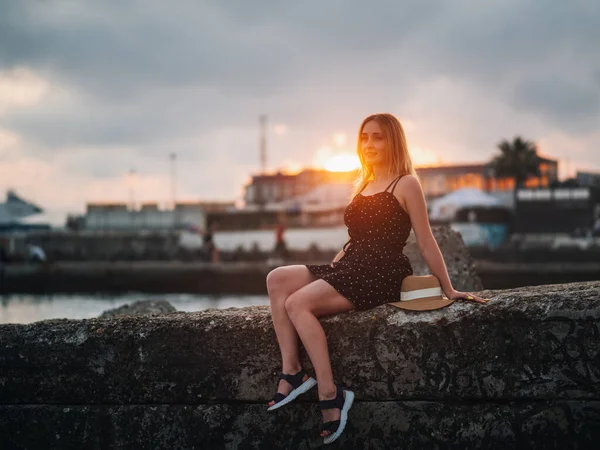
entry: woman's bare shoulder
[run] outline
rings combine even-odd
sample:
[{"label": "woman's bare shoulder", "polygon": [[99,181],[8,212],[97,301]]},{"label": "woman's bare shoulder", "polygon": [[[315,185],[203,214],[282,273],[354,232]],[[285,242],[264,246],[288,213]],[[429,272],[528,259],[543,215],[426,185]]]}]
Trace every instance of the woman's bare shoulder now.
[{"label": "woman's bare shoulder", "polygon": [[416,177],[411,174],[406,174],[399,180],[398,184],[394,190],[394,195],[400,203],[403,208],[408,212],[408,203],[407,199],[417,196],[421,195],[422,189],[419,181]]},{"label": "woman's bare shoulder", "polygon": [[410,185],[419,186],[420,188],[420,182],[418,178],[412,174],[406,174],[401,178],[399,183],[402,183]]},{"label": "woman's bare shoulder", "polygon": [[413,194],[417,194],[423,191],[420,182],[417,177],[411,174],[407,174],[400,179],[398,183],[398,189],[395,190],[395,194],[398,196],[404,196]]}]

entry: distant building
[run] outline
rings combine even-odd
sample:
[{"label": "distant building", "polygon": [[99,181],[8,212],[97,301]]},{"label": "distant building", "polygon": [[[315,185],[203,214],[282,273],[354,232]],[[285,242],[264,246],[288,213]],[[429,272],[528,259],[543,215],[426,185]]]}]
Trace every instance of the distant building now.
[{"label": "distant building", "polygon": [[43,209],[36,205],[23,199],[12,190],[8,190],[6,196],[6,203],[0,203],[0,232],[28,231],[31,230],[50,229],[49,224],[32,224],[22,220],[37,214],[43,213]]},{"label": "distant building", "polygon": [[126,203],[88,203],[86,208],[85,225],[85,230],[104,231],[129,231],[136,230],[163,231],[193,227],[198,228],[206,228],[206,214],[202,203],[177,203],[174,210],[161,210],[157,203],[146,203],[141,205],[140,209],[130,209]]},{"label": "distant building", "polygon": [[600,186],[600,173],[577,171],[576,176],[577,183],[581,186]]},{"label": "distant building", "polygon": [[439,197],[458,189],[469,187],[486,191],[490,190],[491,184],[491,173],[486,164],[471,164],[467,165],[452,165],[429,167],[422,167],[416,169],[418,175],[426,197],[431,198]]},{"label": "distant building", "polygon": [[197,203],[205,213],[212,213],[232,211],[235,210],[235,202],[220,202],[216,201],[210,202],[202,201]]},{"label": "distant building", "polygon": [[[297,174],[288,174],[281,172],[253,176],[251,182],[245,186],[244,198],[245,202],[244,214],[263,212],[251,220],[249,216],[244,218],[244,228],[252,223],[260,223],[262,227],[272,223],[272,212],[283,211],[296,217],[289,222],[306,226],[342,224],[345,207],[349,203],[354,181],[358,175],[358,171],[340,172],[333,172],[317,169],[306,169]],[[462,188],[474,188],[484,191],[497,198],[504,206],[513,207],[515,183],[513,179],[495,177],[491,163],[453,165],[430,167],[423,167],[416,169],[428,201]],[[541,157],[540,177],[531,177],[524,183],[527,188],[547,187],[558,180],[558,160]],[[234,222],[222,214],[217,214],[219,223],[228,228],[234,229]],[[238,219],[235,223],[242,224]]]},{"label": "distant building", "polygon": [[[495,176],[491,163],[483,163],[479,164],[453,165],[416,168],[427,199],[433,199],[462,188],[475,188],[489,193],[500,199],[506,206],[512,206],[513,194],[515,187],[514,179],[508,178],[499,178]],[[529,188],[548,187],[558,180],[558,160],[541,157],[540,172],[540,177],[531,177],[527,179],[524,187]]]},{"label": "distant building", "polygon": [[558,234],[562,233],[571,234],[578,232],[584,234],[591,232],[593,228],[595,219],[600,217],[600,187],[578,187],[564,188],[558,188],[518,189],[514,232],[525,234]]},{"label": "distant building", "polygon": [[[514,180],[510,178],[496,178],[490,162],[481,164],[455,165],[428,167],[422,167],[417,169],[425,195],[429,197],[435,197],[443,195],[461,188],[476,188],[487,192],[502,191],[512,191],[515,187]],[[547,187],[554,181],[558,181],[558,161],[542,157],[540,167],[541,176],[537,177],[530,177],[525,184],[526,188]]]},{"label": "distant building", "polygon": [[325,184],[346,183],[351,183],[357,178],[357,171],[343,172],[331,172],[326,170],[316,169],[306,169],[296,174],[287,174],[280,172],[273,174],[263,174],[253,176],[251,182],[245,186],[245,190],[244,199],[247,206],[264,206],[270,204],[286,202],[307,194],[314,189]]}]

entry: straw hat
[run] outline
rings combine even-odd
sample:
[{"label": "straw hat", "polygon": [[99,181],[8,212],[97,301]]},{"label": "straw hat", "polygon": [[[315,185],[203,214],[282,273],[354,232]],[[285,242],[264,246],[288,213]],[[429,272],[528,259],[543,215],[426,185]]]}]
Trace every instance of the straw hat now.
[{"label": "straw hat", "polygon": [[433,275],[417,276],[411,275],[404,278],[401,288],[400,301],[388,303],[402,309],[420,311],[433,310],[445,307],[451,304],[455,301],[444,297],[438,278]]}]

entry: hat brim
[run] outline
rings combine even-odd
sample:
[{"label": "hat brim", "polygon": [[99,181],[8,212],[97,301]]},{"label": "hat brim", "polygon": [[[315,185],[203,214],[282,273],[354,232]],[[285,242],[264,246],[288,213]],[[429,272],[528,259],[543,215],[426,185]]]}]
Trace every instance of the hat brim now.
[{"label": "hat brim", "polygon": [[434,297],[428,297],[405,301],[401,301],[390,303],[389,304],[401,309],[417,311],[423,311],[434,310],[446,307],[455,302],[456,301],[438,296]]}]

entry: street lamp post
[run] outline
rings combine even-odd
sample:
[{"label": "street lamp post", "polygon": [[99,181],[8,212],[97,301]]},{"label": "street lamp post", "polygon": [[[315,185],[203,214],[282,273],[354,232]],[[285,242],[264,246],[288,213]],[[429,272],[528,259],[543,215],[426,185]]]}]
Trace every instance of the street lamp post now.
[{"label": "street lamp post", "polygon": [[134,184],[135,180],[136,172],[134,169],[130,169],[129,174],[129,193],[130,209],[133,210],[135,209],[135,205],[134,188],[135,188]]},{"label": "street lamp post", "polygon": [[136,173],[134,169],[130,169],[129,174],[129,180],[130,214],[130,218],[132,231],[134,229],[135,209],[135,202],[134,191],[135,185],[134,187]]},{"label": "street lamp post", "polygon": [[171,226],[173,231],[175,229],[179,218],[176,217],[176,169],[175,165],[176,161],[176,153],[172,152],[169,156],[171,163],[171,196],[172,210],[171,214],[172,218],[172,222]]},{"label": "street lamp post", "polygon": [[175,182],[176,175],[175,171],[176,153],[171,153],[169,156],[171,163],[171,198],[172,206],[173,210],[175,210],[176,198],[176,180]]}]

